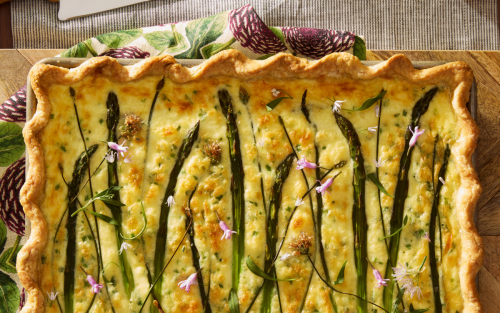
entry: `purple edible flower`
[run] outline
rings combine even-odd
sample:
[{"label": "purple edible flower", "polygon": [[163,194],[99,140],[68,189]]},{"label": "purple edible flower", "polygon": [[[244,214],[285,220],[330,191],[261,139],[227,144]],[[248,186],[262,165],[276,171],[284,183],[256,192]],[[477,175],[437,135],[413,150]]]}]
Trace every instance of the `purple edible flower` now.
[{"label": "purple edible flower", "polygon": [[231,235],[234,233],[238,233],[237,232],[230,229],[225,222],[221,220],[220,222],[219,220],[219,224],[220,228],[224,231],[223,237],[222,235],[221,240],[224,239],[231,239]]},{"label": "purple edible flower", "polygon": [[302,168],[307,168],[314,169],[318,168],[318,165],[314,164],[316,163],[309,162],[303,157],[302,159],[297,161],[297,165],[296,169],[299,170],[304,169]]},{"label": "purple edible flower", "polygon": [[91,275],[87,274],[87,280],[92,287],[92,292],[95,294],[99,293],[100,291],[104,286],[102,284],[98,284],[95,280]]},{"label": "purple edible flower", "polygon": [[[327,192],[329,193],[327,189],[330,187],[333,182],[333,178],[328,178],[323,184],[317,187],[316,188],[317,192],[322,194],[323,196],[325,192]],[[319,183],[321,184],[321,181],[318,180]]]},{"label": "purple edible flower", "polygon": [[197,279],[197,274],[198,272],[195,273],[190,275],[186,280],[179,282],[178,286],[182,289],[189,293],[191,284],[192,285],[196,285],[198,284]]},{"label": "purple edible flower", "polygon": [[419,137],[420,136],[426,131],[423,129],[420,131],[419,132],[419,127],[417,125],[413,131],[411,128],[411,126],[409,126],[410,133],[411,131],[413,135],[411,138],[409,144],[411,149],[416,143]]}]

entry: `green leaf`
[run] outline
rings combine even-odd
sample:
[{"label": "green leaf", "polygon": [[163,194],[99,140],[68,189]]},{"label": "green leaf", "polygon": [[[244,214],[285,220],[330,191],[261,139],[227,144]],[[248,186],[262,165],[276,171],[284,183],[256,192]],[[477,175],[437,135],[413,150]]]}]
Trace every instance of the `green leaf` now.
[{"label": "green leaf", "polygon": [[415,310],[412,303],[411,305],[410,303],[410,309],[409,313],[421,313],[425,312],[429,310],[427,307],[427,309],[423,309]]},{"label": "green leaf", "polygon": [[61,57],[67,57],[86,58],[87,56],[89,51],[88,47],[85,43],[81,42],[68,49],[61,54]]},{"label": "green leaf", "polygon": [[346,260],[341,268],[337,277],[337,280],[332,284],[335,285],[342,284],[344,280],[344,273],[347,262],[347,260]]},{"label": "green leaf", "polygon": [[251,256],[247,256],[246,261],[247,266],[251,272],[258,276],[267,280],[278,281],[293,281],[296,279],[277,279],[269,275],[263,271],[254,263],[250,257]]},{"label": "green leaf", "polygon": [[0,257],[0,269],[8,273],[17,273],[16,267],[15,267],[17,255],[21,249],[22,247],[23,246],[18,246],[11,259],[11,264],[7,262],[11,254],[14,247],[12,247],[6,250]]},{"label": "green leaf", "polygon": [[286,94],[287,94],[288,97],[280,97],[273,100],[267,104],[266,103],[266,107],[267,111],[270,111],[274,109],[282,100],[289,99],[294,99],[290,95],[283,90],[282,89],[278,89],[278,91],[280,91]]},{"label": "green leaf", "polygon": [[150,33],[145,34],[144,37],[148,43],[150,45],[161,52],[160,53],[166,52],[171,54],[175,54],[180,53],[184,51],[189,48],[189,42],[179,33],[173,27],[173,31],[158,31]]},{"label": "green leaf", "polygon": [[[380,238],[379,240],[383,240],[384,239],[389,238],[399,233],[407,224],[408,220],[408,216],[406,214],[403,222],[403,226],[397,230],[392,234],[385,237]],[[425,263],[425,259],[428,257],[425,257],[424,260]]]},{"label": "green leaf", "polygon": [[203,47],[214,42],[217,38],[221,36],[226,27],[227,21],[227,11],[213,16],[192,21],[187,24],[185,31],[186,31],[186,35],[191,44],[190,49],[180,55],[175,57],[181,59],[183,58],[188,59],[202,59],[201,47]]},{"label": "green leaf", "polygon": [[0,166],[3,167],[10,165],[21,157],[25,150],[25,145],[24,140],[22,134],[22,128],[15,123],[7,122],[0,122]]},{"label": "green leaf", "polygon": [[239,313],[239,302],[238,297],[236,291],[232,288],[230,291],[229,300],[230,313]]},{"label": "green leaf", "polygon": [[204,46],[201,50],[201,55],[202,53],[203,58],[207,59],[221,51],[225,50],[234,49],[230,46],[237,40],[233,37],[226,43],[215,43]]},{"label": "green leaf", "polygon": [[20,302],[20,292],[15,282],[7,275],[0,271],[0,313],[16,313]]},{"label": "green leaf", "polygon": [[0,253],[2,252],[5,246],[5,244],[7,240],[7,230],[3,221],[0,218]]},{"label": "green leaf", "polygon": [[120,266],[114,262],[109,262],[103,269],[101,273],[101,277],[102,276],[105,283],[110,285],[114,285],[114,283],[105,277],[105,271],[109,265],[113,264],[120,268]]},{"label": "green leaf", "polygon": [[119,31],[100,35],[97,35],[95,38],[101,43],[111,48],[117,48],[125,46],[142,35],[143,31],[139,28],[140,29],[135,29]]},{"label": "green leaf", "polygon": [[281,29],[273,27],[268,27],[274,34],[277,38],[278,37],[281,42],[285,45],[285,38]]},{"label": "green leaf", "polygon": [[142,209],[142,213],[144,221],[144,225],[142,229],[139,234],[130,238],[128,238],[124,237],[120,232],[120,237],[125,240],[133,240],[137,238],[142,235],[147,226],[147,218],[144,209],[143,203],[141,202]]},{"label": "green leaf", "polygon": [[353,110],[344,109],[342,110],[349,111],[361,111],[365,110],[369,108],[379,100],[385,95],[387,91],[386,90],[382,90],[378,95],[372,98],[370,98],[365,101],[364,102],[361,107],[358,108]]},{"label": "green leaf", "polygon": [[355,36],[355,41],[353,47],[353,55],[357,57],[358,57],[359,60],[366,60],[366,46],[364,41],[361,37]]},{"label": "green leaf", "polygon": [[383,186],[376,176],[376,174],[375,173],[371,173],[366,176],[377,186],[379,190],[385,194],[390,197],[395,197],[391,195],[390,195]]},{"label": "green leaf", "polygon": [[117,220],[114,219],[108,216],[95,212],[85,209],[81,209],[74,213],[76,213],[80,211],[84,211],[93,215],[107,223],[112,224],[110,225],[120,226],[120,225]]},{"label": "green leaf", "polygon": [[402,301],[403,296],[404,294],[403,289],[398,289],[398,294],[396,299],[394,303],[394,313],[399,313],[399,306]]}]

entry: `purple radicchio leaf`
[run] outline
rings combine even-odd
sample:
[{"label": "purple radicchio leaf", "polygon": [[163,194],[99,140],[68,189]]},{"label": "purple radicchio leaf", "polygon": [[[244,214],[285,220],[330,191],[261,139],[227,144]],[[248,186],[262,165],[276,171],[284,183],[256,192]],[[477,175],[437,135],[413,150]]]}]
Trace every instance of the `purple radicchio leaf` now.
[{"label": "purple radicchio leaf", "polygon": [[283,27],[282,31],[286,41],[294,52],[314,59],[319,59],[331,53],[338,52],[347,51],[354,45],[355,39],[355,35],[351,32],[346,32],[331,30],[309,28],[289,27]]},{"label": "purple radicchio leaf", "polygon": [[135,46],[130,46],[126,47],[119,48],[113,49],[111,49],[99,55],[100,56],[107,56],[115,58],[137,59],[142,58],[146,58],[150,57],[150,53],[142,50],[139,48]]},{"label": "purple radicchio leaf", "polygon": [[25,289],[23,288],[20,295],[19,312],[24,306],[26,301]]},{"label": "purple radicchio leaf", "polygon": [[276,35],[264,24],[251,5],[246,5],[238,9],[234,10],[229,13],[229,23],[230,29],[236,39],[240,42],[241,46],[249,49],[253,52],[259,54],[272,54],[284,51],[286,51],[286,47]]},{"label": "purple radicchio leaf", "polygon": [[11,122],[26,122],[26,85],[23,87],[1,105],[0,106],[0,120]]},{"label": "purple radicchio leaf", "polygon": [[25,226],[25,217],[24,212],[19,200],[19,196],[21,188],[25,181],[25,158],[21,158],[10,166],[7,169],[4,175],[0,181],[0,217],[8,228],[13,232],[20,236],[24,236]]}]

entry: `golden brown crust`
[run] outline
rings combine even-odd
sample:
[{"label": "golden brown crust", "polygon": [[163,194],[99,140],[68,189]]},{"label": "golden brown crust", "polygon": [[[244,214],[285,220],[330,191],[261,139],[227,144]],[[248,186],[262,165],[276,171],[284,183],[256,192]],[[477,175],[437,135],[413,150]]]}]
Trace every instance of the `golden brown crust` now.
[{"label": "golden brown crust", "polygon": [[46,223],[38,206],[39,200],[44,187],[45,178],[43,150],[36,136],[47,124],[50,113],[50,107],[45,90],[52,83],[72,84],[78,82],[88,75],[100,74],[119,82],[131,81],[147,75],[163,74],[174,82],[184,82],[217,76],[227,76],[249,79],[264,76],[268,76],[281,79],[302,78],[312,78],[324,76],[335,77],[347,77],[355,79],[366,80],[378,77],[397,77],[412,82],[424,82],[430,84],[446,84],[452,91],[452,104],[457,116],[460,134],[453,151],[461,177],[461,184],[458,192],[458,219],[460,224],[463,244],[460,266],[460,275],[461,287],[464,300],[464,312],[482,312],[475,282],[475,277],[483,261],[483,245],[473,221],[473,214],[481,189],[478,178],[473,168],[471,159],[479,134],[479,130],[469,113],[466,107],[473,78],[472,71],[465,63],[455,62],[424,70],[416,70],[404,55],[397,55],[384,62],[372,67],[366,67],[355,57],[346,53],[335,53],[316,61],[309,61],[286,54],[279,54],[264,61],[252,61],[236,50],[228,50],[214,56],[197,67],[187,68],[180,66],[171,56],[153,57],[130,67],[123,67],[114,59],[107,57],[92,58],[76,69],[68,69],[46,65],[35,65],[30,73],[31,84],[38,100],[36,115],[27,123],[23,132],[30,161],[27,180],[21,191],[21,202],[27,216],[31,223],[31,232],[29,240],[20,252],[17,259],[17,268],[21,282],[28,293],[28,300],[22,312],[43,312],[44,295],[38,284],[39,280],[40,257],[47,240]]}]

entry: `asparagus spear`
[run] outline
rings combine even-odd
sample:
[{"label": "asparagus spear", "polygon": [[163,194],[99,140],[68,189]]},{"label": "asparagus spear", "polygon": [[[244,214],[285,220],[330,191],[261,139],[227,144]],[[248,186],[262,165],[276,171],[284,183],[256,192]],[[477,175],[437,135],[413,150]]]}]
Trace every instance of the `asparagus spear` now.
[{"label": "asparagus spear", "polygon": [[[77,201],[72,201],[68,206],[68,216],[66,224],[68,243],[66,249],[66,263],[64,271],[64,296],[65,312],[73,312],[74,298],[75,269],[76,265],[76,228],[77,216],[71,216],[77,209]],[[89,163],[89,158],[97,151],[98,146],[97,144],[89,147],[88,151],[85,151],[77,158],[72,176],[72,180],[69,184],[67,200],[69,201],[74,198],[79,189],[82,180],[86,173],[86,170]]]},{"label": "asparagus spear", "polygon": [[233,228],[237,232],[234,236],[233,241],[232,280],[232,289],[237,292],[239,284],[239,277],[244,256],[245,220],[244,180],[244,175],[240,145],[240,140],[237,126],[236,115],[233,110],[232,99],[227,90],[223,89],[218,92],[219,101],[222,111],[226,118],[227,122],[227,137],[229,142],[230,160],[232,176],[231,186],[233,205],[232,209],[234,225]]},{"label": "asparagus spear", "polygon": [[[273,259],[276,254],[276,248],[278,241],[278,211],[281,206],[281,202],[283,187],[284,183],[288,176],[295,157],[293,153],[290,153],[281,163],[276,170],[276,176],[274,185],[271,190],[269,212],[267,219],[267,237],[266,258],[264,266],[264,270],[267,274],[273,265]],[[271,312],[272,296],[275,282],[266,280],[264,283],[263,292],[263,300],[261,308],[261,312]],[[276,279],[275,268],[273,266],[272,273]],[[279,289],[278,289],[278,297],[279,295]],[[277,282],[276,285],[279,288]]]},{"label": "asparagus spear", "polygon": [[[434,192],[434,196],[433,203],[430,220],[429,231],[429,259],[431,270],[432,285],[433,295],[434,293],[435,312],[439,313],[442,312],[442,307],[440,297],[440,293],[439,276],[437,264],[436,259],[435,243],[436,225],[436,220],[438,215],[439,199],[440,193],[443,183],[438,179],[437,185]],[[450,154],[450,149],[448,145],[445,150],[443,164],[439,172],[439,177],[445,177],[446,172]]]},{"label": "asparagus spear", "polygon": [[[322,224],[323,204],[322,197],[321,193],[316,193],[317,205],[316,220],[314,220],[315,225],[314,229],[315,229],[316,246],[318,247],[318,251],[320,256],[321,263],[324,270],[326,280],[331,284],[331,281],[327,265],[326,260],[324,249],[322,242]],[[313,126],[314,126],[311,122],[309,115],[309,112],[306,106],[307,88],[302,97],[301,106],[301,110],[305,117],[308,122]],[[335,299],[333,297],[333,292],[332,289],[329,293],[329,297],[335,312],[338,312],[338,310]],[[315,143],[315,157],[316,155],[315,163],[319,165],[319,151],[317,146]],[[321,170],[318,166],[316,169],[316,180],[321,181]],[[302,307],[303,307],[307,294],[306,290],[306,295],[303,300]],[[314,218],[314,212],[312,212],[313,216]],[[311,204],[311,210],[312,208],[312,202]]]},{"label": "asparagus spear", "polygon": [[[108,138],[108,142],[117,142],[118,140],[116,132],[117,130],[120,114],[117,96],[114,92],[110,92],[106,103],[107,109],[107,127],[109,131]],[[122,273],[124,285],[127,295],[130,299],[130,296],[135,287],[134,280],[131,268],[126,257],[126,252],[119,255],[120,266]],[[106,206],[110,208],[113,217],[121,226],[115,226],[116,241],[119,250],[123,241],[120,236],[122,219],[121,208],[117,206],[106,203]],[[108,162],[108,187],[113,187],[119,185],[118,179],[117,162]],[[113,193],[113,200],[120,201],[120,197],[119,190],[114,190]]]},{"label": "asparagus spear", "polygon": [[368,263],[367,262],[367,230],[368,226],[366,217],[365,202],[365,187],[366,175],[364,167],[364,159],[361,150],[361,144],[353,126],[351,122],[339,114],[334,112],[337,123],[344,136],[348,141],[349,145],[351,158],[353,162],[353,182],[354,192],[353,194],[354,200],[352,216],[354,235],[355,264],[357,276],[357,294],[361,299],[358,298],[358,313],[367,312],[367,288],[366,284]]},{"label": "asparagus spear", "polygon": [[159,276],[163,269],[166,249],[167,231],[167,223],[170,209],[167,203],[167,200],[169,196],[173,195],[175,187],[177,183],[178,176],[186,159],[190,153],[192,148],[198,137],[200,122],[199,120],[192,129],[188,131],[182,143],[175,163],[170,174],[169,180],[162,203],[159,224],[159,228],[156,241],[154,261],[154,279],[159,279],[154,289],[154,293],[157,298],[161,294],[163,278]]},{"label": "asparagus spear", "polygon": [[[192,192],[188,200],[187,208],[185,208],[185,212],[188,217],[185,222],[186,229],[188,232],[190,239],[191,253],[192,251],[193,266],[195,267],[195,271],[198,272],[197,279],[201,298],[204,305],[204,312],[208,313],[212,313],[207,293],[205,293],[205,286],[203,282],[203,276],[201,271],[200,260],[200,255],[195,243],[194,217],[191,210],[190,204],[193,196],[197,188],[197,186]],[[207,287],[210,288],[210,286]]]},{"label": "asparagus spear", "polygon": [[[414,147],[410,147],[409,143],[412,135],[409,129],[418,126],[420,118],[427,110],[431,101],[439,89],[435,87],[426,92],[424,96],[418,100],[413,109],[410,124],[405,133],[405,148],[401,158],[397,184],[395,193],[393,209],[390,222],[390,234],[402,227],[404,215],[404,205],[408,192],[408,174],[411,162],[411,156]],[[389,246],[389,261],[386,267],[385,278],[392,278],[392,267],[396,267],[399,248],[400,238],[400,232],[392,237]],[[385,308],[390,311],[393,303],[394,281],[390,280],[387,287],[384,288],[383,299]]]}]

